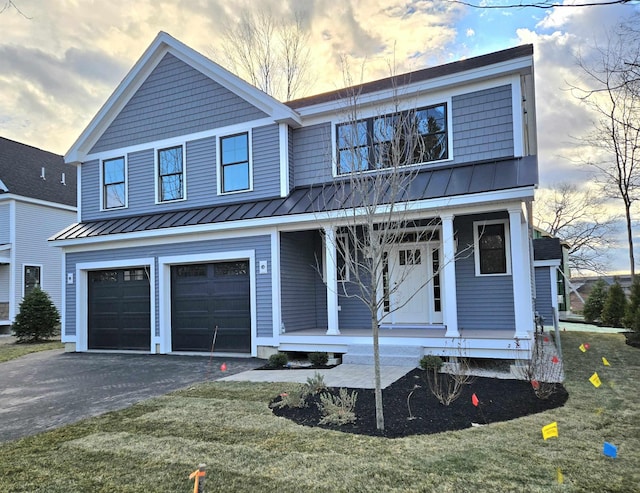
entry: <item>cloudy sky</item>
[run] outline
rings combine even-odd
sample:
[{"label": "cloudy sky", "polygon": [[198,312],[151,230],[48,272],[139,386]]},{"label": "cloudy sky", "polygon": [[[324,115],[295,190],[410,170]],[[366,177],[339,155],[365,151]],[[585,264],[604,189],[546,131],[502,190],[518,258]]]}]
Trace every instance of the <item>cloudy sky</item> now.
[{"label": "cloudy sky", "polygon": [[[607,29],[640,12],[640,4],[578,8],[566,7],[544,10],[531,8],[486,10],[472,8],[442,0],[227,0],[164,1],[160,0],[101,1],[89,0],[14,0],[22,15],[5,0],[0,1],[0,42],[0,135],[59,154],[66,152],[159,31],[164,31],[211,58],[220,46],[220,30],[236,21],[241,8],[269,8],[277,16],[291,15],[293,7],[301,13],[309,31],[314,85],[306,95],[339,88],[342,84],[339,60],[344,55],[350,57],[353,66],[364,66],[364,79],[369,80],[388,75],[389,60],[394,59],[399,72],[422,68],[528,43],[534,44],[541,186],[546,187],[569,180],[582,184],[590,179],[590,171],[574,163],[582,151],[571,138],[582,135],[590,128],[591,116],[568,91],[568,84],[577,81],[576,55],[604,39]],[[623,250],[612,255],[611,270],[625,269],[627,260]],[[488,4],[512,3],[516,0],[483,0]]]}]

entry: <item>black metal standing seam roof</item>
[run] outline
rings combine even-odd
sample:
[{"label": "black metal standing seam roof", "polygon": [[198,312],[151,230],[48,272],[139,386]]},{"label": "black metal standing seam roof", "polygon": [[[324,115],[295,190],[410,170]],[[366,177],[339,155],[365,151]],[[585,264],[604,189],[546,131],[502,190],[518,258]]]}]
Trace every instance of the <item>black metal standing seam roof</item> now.
[{"label": "black metal standing seam roof", "polygon": [[533,239],[534,260],[542,261],[543,260],[561,260],[563,257],[561,242],[559,238],[551,237],[546,237],[544,238]]},{"label": "black metal standing seam roof", "polygon": [[[287,197],[205,207],[194,209],[182,209],[176,211],[83,222],[74,224],[54,236],[51,240],[67,240],[199,225],[232,222],[269,217],[275,217],[324,212],[361,205],[353,201],[358,200],[349,195],[347,186],[330,183],[296,188]],[[527,157],[450,166],[443,168],[428,168],[419,172],[412,181],[405,197],[406,201],[415,201],[532,186],[537,184],[537,156]]]}]

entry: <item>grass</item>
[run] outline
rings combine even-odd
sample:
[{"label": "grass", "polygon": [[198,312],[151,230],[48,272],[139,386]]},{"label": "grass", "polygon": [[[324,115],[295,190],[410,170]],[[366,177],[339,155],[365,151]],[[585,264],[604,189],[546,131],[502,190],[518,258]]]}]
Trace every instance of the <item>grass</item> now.
[{"label": "grass", "polygon": [[19,344],[15,343],[15,337],[4,337],[0,339],[0,363],[15,359],[31,353],[56,349],[61,349],[65,346],[59,341],[49,341],[37,343],[29,343]]},{"label": "grass", "polygon": [[[243,492],[247,491],[378,492],[549,492],[634,492],[640,482],[640,434],[637,427],[640,414],[640,350],[626,346],[622,334],[567,333],[562,334],[569,400],[563,408],[489,426],[439,434],[398,439],[375,438],[299,426],[287,420],[273,416],[267,405],[270,399],[292,385],[227,382],[206,383],[92,419],[0,446],[0,491],[23,492],[189,492],[193,487],[187,477],[202,462],[207,464],[206,491]],[[541,427],[556,420],[560,437],[542,441]],[[618,459],[606,458],[601,451],[605,440],[618,446]],[[597,370],[603,385],[595,389],[588,379]],[[582,342],[588,342],[591,348],[584,354],[578,348]],[[564,484],[558,484],[557,469],[563,471]],[[609,368],[602,365],[602,355],[612,364]]]}]

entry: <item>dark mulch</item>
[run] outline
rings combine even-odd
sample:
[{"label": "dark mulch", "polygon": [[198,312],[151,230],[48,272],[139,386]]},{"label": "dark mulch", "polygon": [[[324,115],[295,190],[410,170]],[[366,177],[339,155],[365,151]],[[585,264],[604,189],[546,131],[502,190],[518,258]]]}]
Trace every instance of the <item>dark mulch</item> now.
[{"label": "dark mulch", "polygon": [[[306,408],[274,408],[273,413],[305,426],[314,426],[357,434],[394,438],[420,434],[431,434],[468,428],[474,423],[485,424],[505,421],[563,406],[569,395],[561,384],[557,384],[555,393],[547,399],[538,399],[529,382],[479,377],[475,378],[470,384],[466,385],[460,397],[448,406],[441,405],[430,391],[421,369],[415,369],[382,391],[383,397],[385,428],[383,434],[376,429],[374,391],[369,389],[347,389],[357,392],[356,411],[356,423],[339,426],[318,424],[321,414],[317,404],[320,400],[317,395],[308,398]],[[475,393],[479,401],[478,407],[473,405],[471,396]],[[407,400],[413,390],[409,402],[413,419],[410,418]],[[337,394],[338,389],[330,388],[331,392]],[[281,397],[276,397],[273,402],[279,401]]]},{"label": "dark mulch", "polygon": [[633,347],[638,348],[640,348],[640,332],[624,332],[625,340],[626,344]]}]

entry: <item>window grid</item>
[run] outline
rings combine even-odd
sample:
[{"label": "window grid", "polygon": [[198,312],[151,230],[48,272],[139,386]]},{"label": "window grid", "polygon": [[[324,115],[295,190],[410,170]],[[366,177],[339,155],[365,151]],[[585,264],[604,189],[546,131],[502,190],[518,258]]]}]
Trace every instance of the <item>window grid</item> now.
[{"label": "window grid", "polygon": [[103,209],[121,208],[126,206],[126,190],[125,179],[126,171],[124,156],[112,159],[104,160],[102,168],[103,184]]},{"label": "window grid", "polygon": [[180,200],[184,198],[184,190],[183,186],[184,180],[183,151],[182,145],[158,150],[158,156],[159,202],[163,202],[176,200]]},{"label": "window grid", "polygon": [[249,152],[249,136],[248,132],[238,133],[220,138],[220,144],[221,192],[224,193],[244,191],[250,189]]}]

